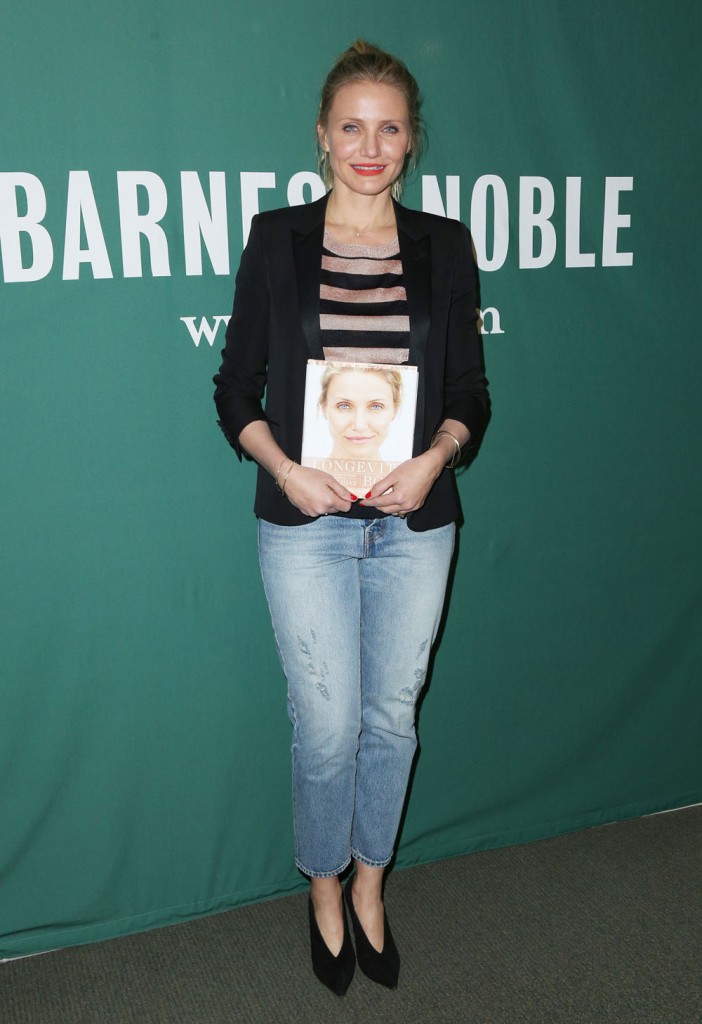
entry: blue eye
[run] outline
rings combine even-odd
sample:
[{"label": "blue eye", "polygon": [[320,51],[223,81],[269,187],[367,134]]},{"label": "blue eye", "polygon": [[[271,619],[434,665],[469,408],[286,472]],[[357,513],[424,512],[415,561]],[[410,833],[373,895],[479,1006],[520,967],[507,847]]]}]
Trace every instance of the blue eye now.
[{"label": "blue eye", "polygon": [[383,131],[391,133],[397,133],[399,130],[397,126],[395,125],[386,125],[383,130]]},{"label": "blue eye", "polygon": [[342,130],[346,132],[354,132],[357,130],[357,126],[353,124],[347,124],[349,125],[344,125]]}]

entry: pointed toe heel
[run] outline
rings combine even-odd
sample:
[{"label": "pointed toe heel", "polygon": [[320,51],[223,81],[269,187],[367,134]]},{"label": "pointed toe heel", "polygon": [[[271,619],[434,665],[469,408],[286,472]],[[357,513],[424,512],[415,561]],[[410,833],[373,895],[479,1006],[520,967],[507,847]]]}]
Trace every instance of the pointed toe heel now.
[{"label": "pointed toe heel", "polygon": [[353,903],[351,879],[344,888],[344,895],[354,934],[358,966],[369,979],[389,989],[397,989],[400,966],[400,957],[390,929],[387,915],[384,910],[384,942],[382,952],[377,951],[369,941],[357,916]]},{"label": "pointed toe heel", "polygon": [[343,942],[339,952],[335,957],[326,945],[318,926],[311,897],[308,900],[312,969],[318,980],[338,996],[344,996],[354,976],[356,960],[347,919],[342,899],[342,910],[344,930]]}]

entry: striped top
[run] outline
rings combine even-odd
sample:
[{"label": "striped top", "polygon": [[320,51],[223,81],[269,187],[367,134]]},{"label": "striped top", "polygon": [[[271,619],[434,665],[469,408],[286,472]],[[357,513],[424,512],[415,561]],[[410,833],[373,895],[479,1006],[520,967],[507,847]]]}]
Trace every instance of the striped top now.
[{"label": "striped top", "polygon": [[323,244],[320,289],[320,330],[325,359],[355,362],[405,363],[409,356],[409,316],[398,240],[377,246],[340,242],[326,229]]}]

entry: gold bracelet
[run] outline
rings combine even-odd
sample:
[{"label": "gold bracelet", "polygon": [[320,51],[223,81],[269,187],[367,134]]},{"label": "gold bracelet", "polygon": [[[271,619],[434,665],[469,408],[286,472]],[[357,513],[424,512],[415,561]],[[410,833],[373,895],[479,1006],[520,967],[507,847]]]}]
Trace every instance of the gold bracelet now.
[{"label": "gold bracelet", "polygon": [[461,445],[457,437],[452,432],[445,429],[439,429],[433,436],[430,443],[430,449],[436,445],[440,436],[445,435],[451,437],[456,446],[456,450],[446,464],[446,468],[452,468],[459,462],[461,455]]},{"label": "gold bracelet", "polygon": [[275,484],[276,488],[281,494],[284,493],[278,482],[282,468],[286,461],[288,461],[288,457],[286,455],[281,462],[278,468],[277,472],[275,476]]},{"label": "gold bracelet", "polygon": [[285,497],[285,489],[286,483],[292,469],[297,463],[293,460],[291,460],[291,464],[286,473],[284,478],[280,489],[280,493]]}]

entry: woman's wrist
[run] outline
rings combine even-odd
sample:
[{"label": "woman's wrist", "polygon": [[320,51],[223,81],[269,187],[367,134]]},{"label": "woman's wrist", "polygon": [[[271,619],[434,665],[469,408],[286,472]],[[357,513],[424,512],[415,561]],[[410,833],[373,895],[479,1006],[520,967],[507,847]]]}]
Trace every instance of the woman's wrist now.
[{"label": "woman's wrist", "polygon": [[442,458],[442,467],[452,468],[460,461],[462,450],[461,444],[458,437],[451,431],[443,427],[434,433],[430,443],[429,452],[436,452],[438,456]]},{"label": "woman's wrist", "polygon": [[275,476],[275,485],[280,494],[285,496],[285,489],[287,481],[294,465],[296,465],[295,460],[285,456],[279,463]]},{"label": "woman's wrist", "polygon": [[445,453],[441,447],[436,446],[428,449],[418,457],[428,467],[428,471],[432,485],[441,475],[445,468],[446,462]]}]

